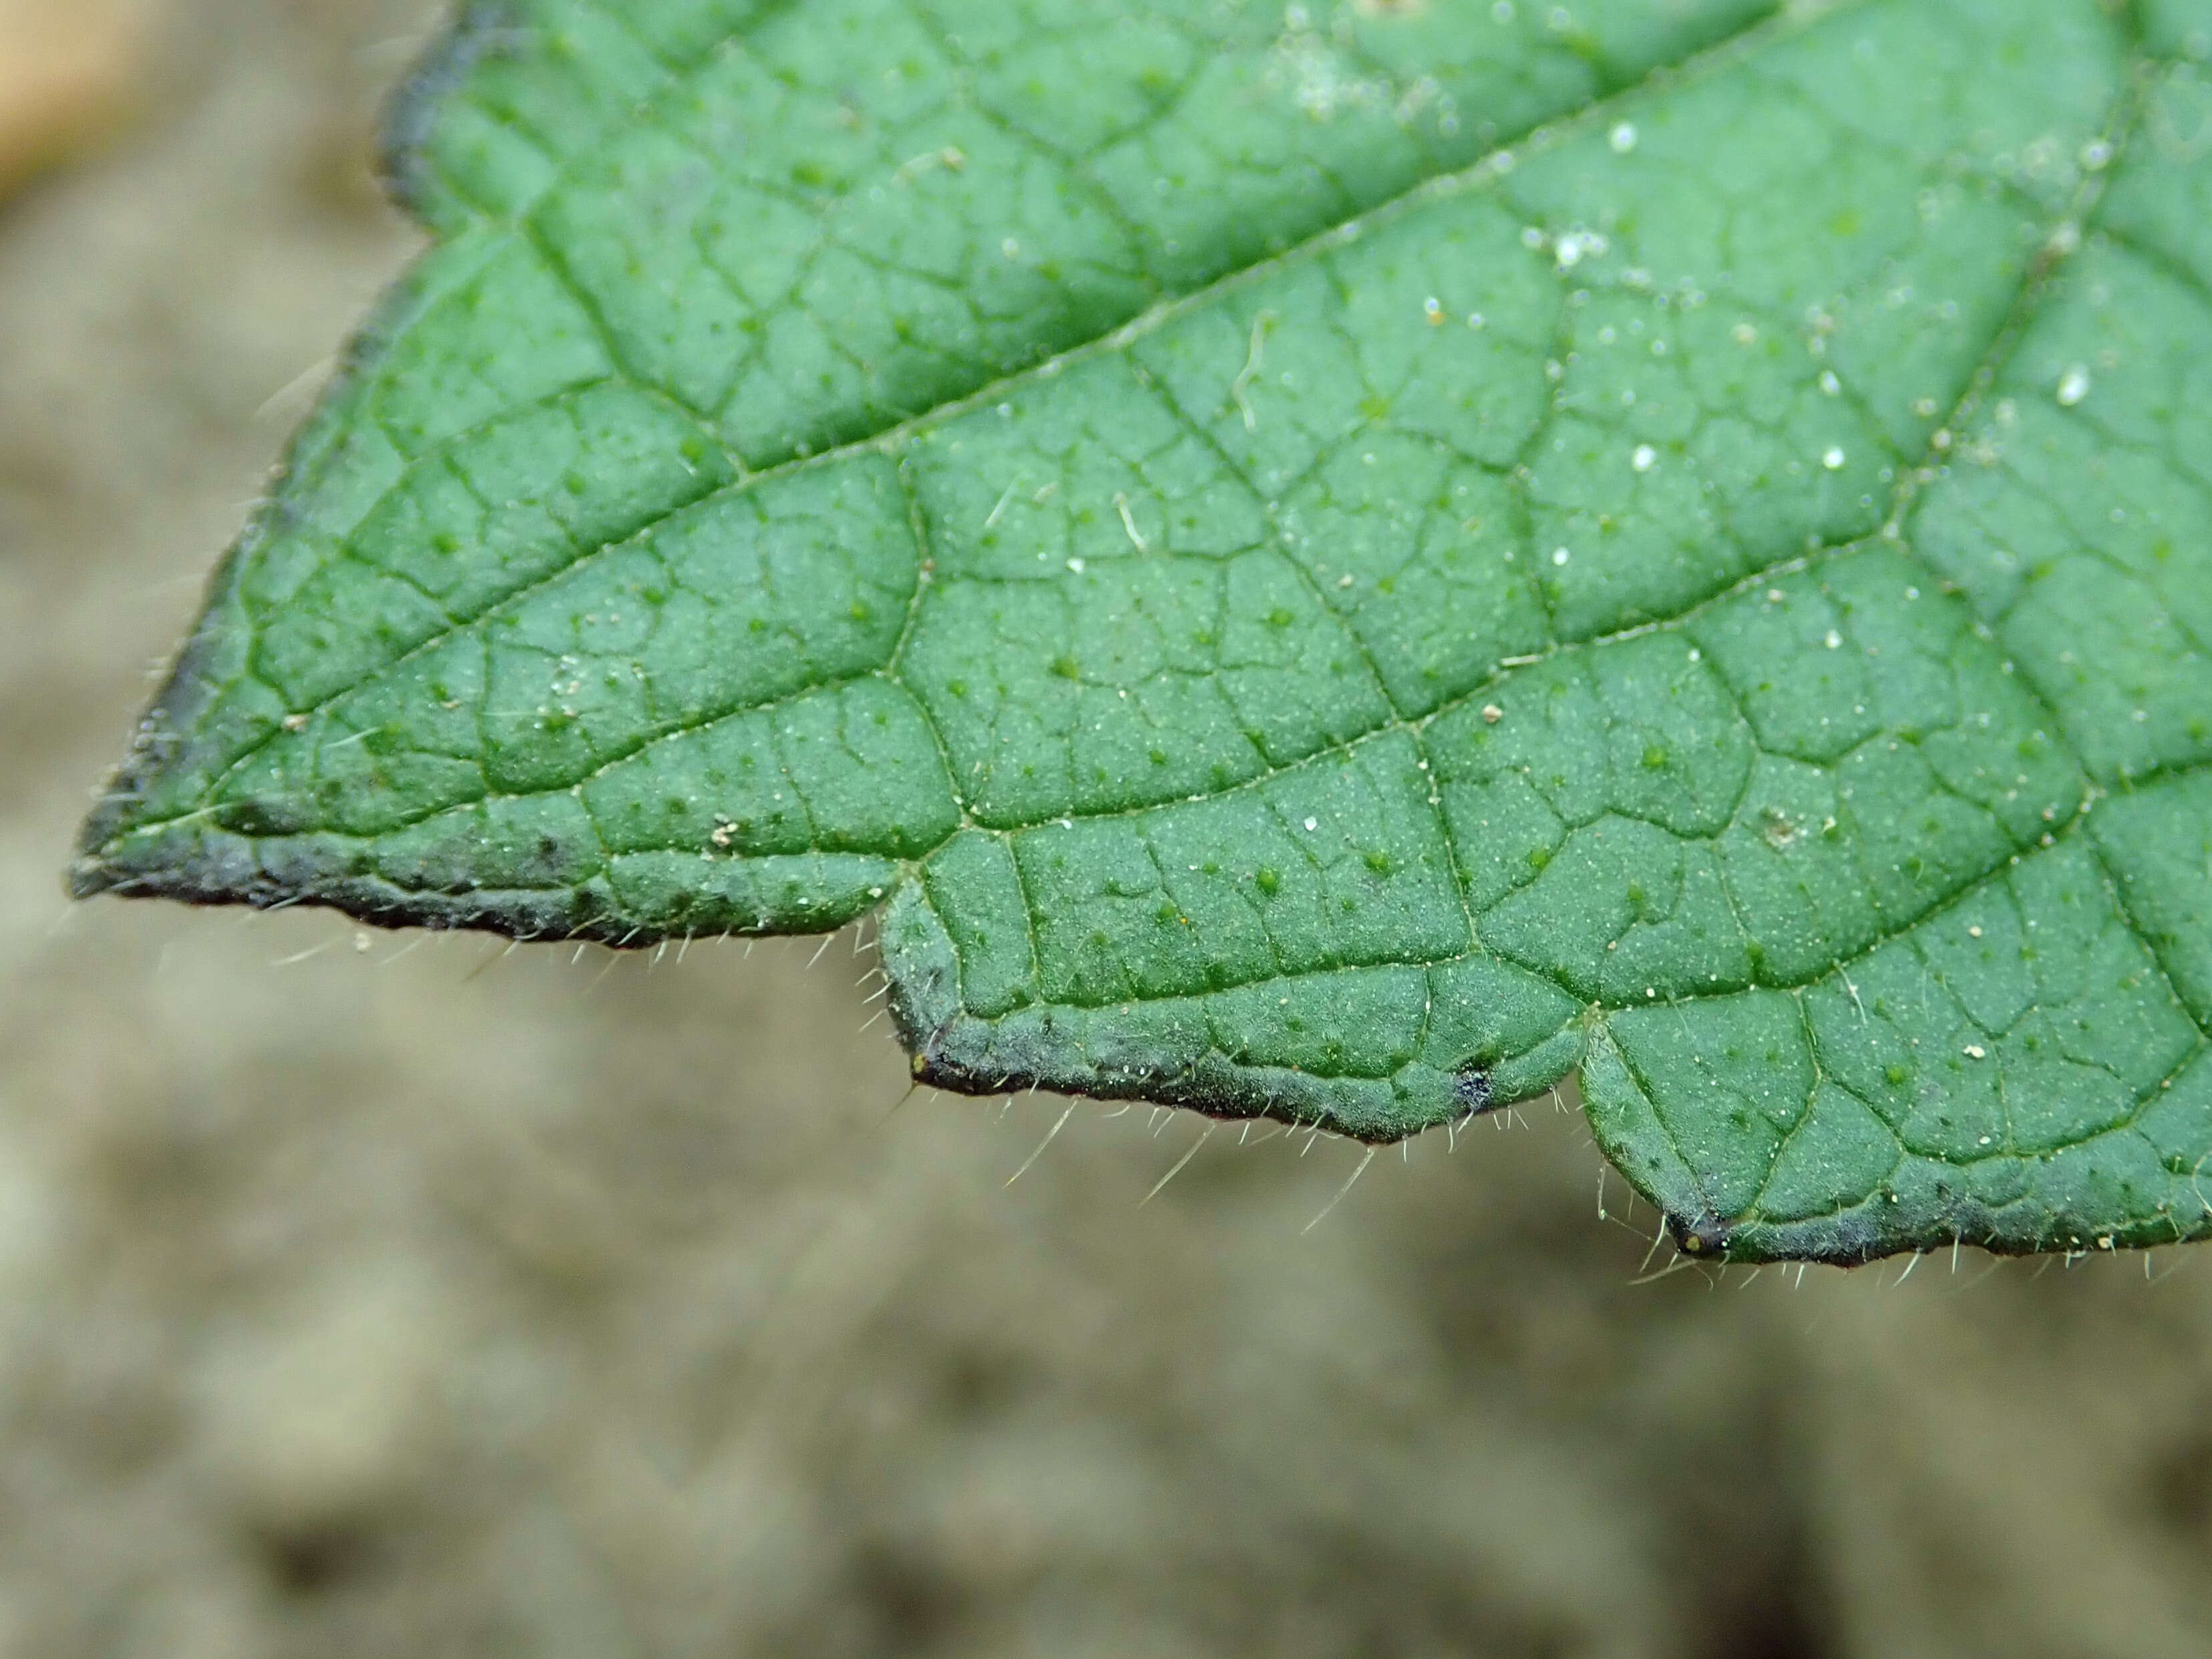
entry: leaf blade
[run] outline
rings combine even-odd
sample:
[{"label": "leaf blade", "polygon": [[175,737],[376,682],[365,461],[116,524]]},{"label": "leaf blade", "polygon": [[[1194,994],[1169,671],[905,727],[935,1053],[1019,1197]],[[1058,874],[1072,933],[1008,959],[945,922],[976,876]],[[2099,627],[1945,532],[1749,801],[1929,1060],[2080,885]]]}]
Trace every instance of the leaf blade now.
[{"label": "leaf blade", "polygon": [[[1260,204],[1195,253],[1184,195],[1144,220],[1122,173],[1142,97],[1107,71],[1056,136],[1010,61],[1079,62],[1111,33],[965,41],[915,12],[857,41],[858,7],[823,1],[744,15],[670,7],[665,34],[609,62],[660,100],[633,125],[583,112],[557,166],[489,155],[482,88],[453,94],[416,195],[444,237],[301,447],[293,486],[234,562],[145,759],[88,830],[79,884],[276,902],[309,897],[377,916],[608,939],[831,927],[881,902],[894,1012],[921,1075],[968,1088],[1042,1085],[1393,1139],[1547,1088],[1579,1064],[1600,1141],[1699,1252],[1854,1258],[1967,1237],[2007,1249],[2191,1235],[2201,1003],[2187,807],[2118,809],[2187,782],[2212,700],[2197,645],[2208,580],[2202,537],[2109,534],[2085,513],[2179,523],[2193,501],[2188,356],[2154,337],[2209,339],[2186,129],[2203,94],[2175,63],[2128,118],[2130,38],[2093,3],[1865,5],[1784,21],[1673,82],[1586,107],[1562,133],[1401,195],[1449,160],[1450,75],[1382,120],[1374,88],[1481,28],[1462,8],[1346,7],[1347,32],[1267,31],[1200,65],[1144,136],[1157,179],[1203,134],[1253,165],[1206,173],[1200,196]],[[986,195],[1057,143],[1042,246],[1109,252],[1042,303],[1017,235],[976,275]],[[2014,918],[2072,918],[2094,987],[1959,946],[1953,921],[2001,898]],[[899,161],[797,68],[836,41],[882,59]],[[698,286],[698,212],[726,185],[758,209],[766,265]],[[768,110],[823,158],[818,179],[702,161]],[[531,88],[529,58],[487,62],[511,128],[578,60]],[[1223,73],[1275,100],[1275,125],[1188,94]],[[1575,96],[1627,80],[1602,7]],[[1353,180],[1271,196],[1283,144]],[[1990,1090],[2034,1096],[1984,1141],[1955,1137]],[[1544,88],[1522,58],[1472,52],[1460,72]],[[1665,47],[1740,24],[1757,8],[1712,5]],[[750,401],[732,388],[781,349],[788,385]],[[1751,1043],[1757,1082],[1721,1077],[1706,1049]],[[2172,52],[2188,7],[2151,11],[2148,46]],[[1135,86],[1175,55],[1134,29]],[[1312,218],[1397,197],[1311,240]],[[839,369],[826,319],[860,319]],[[2099,481],[2052,510],[2048,477]],[[612,26],[573,4],[575,39]]]}]

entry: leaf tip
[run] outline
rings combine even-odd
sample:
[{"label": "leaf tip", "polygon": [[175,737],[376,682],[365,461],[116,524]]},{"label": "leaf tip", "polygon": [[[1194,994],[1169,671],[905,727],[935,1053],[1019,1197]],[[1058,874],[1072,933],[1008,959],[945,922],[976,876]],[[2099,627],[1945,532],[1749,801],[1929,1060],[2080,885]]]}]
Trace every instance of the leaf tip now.
[{"label": "leaf tip", "polygon": [[118,881],[104,860],[95,854],[86,852],[74,859],[62,875],[64,891],[73,900],[86,900],[113,890]]}]

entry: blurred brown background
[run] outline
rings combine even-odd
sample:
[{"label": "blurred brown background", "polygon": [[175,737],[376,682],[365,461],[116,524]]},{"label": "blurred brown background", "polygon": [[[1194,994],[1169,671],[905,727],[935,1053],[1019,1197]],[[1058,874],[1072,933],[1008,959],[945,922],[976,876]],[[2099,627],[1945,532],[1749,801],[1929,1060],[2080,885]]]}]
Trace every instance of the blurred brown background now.
[{"label": "blurred brown background", "polygon": [[1086,1105],[1019,1183],[1006,1186],[1061,1107],[902,1096],[903,1065],[870,1005],[853,943],[692,949],[682,962],[362,933],[330,915],[243,916],[106,902],[70,913],[57,886],[71,833],[226,542],[351,322],[416,245],[368,182],[374,109],[432,21],[416,0],[0,0],[0,1656],[258,1659],[260,1656],[1121,1655],[1838,1656],[2212,1655],[2212,1255],[2048,1267],[1984,1261],[1637,1282],[1652,1216],[1598,1219],[1598,1161],[1578,1121],[1548,1106],[1385,1158],[1310,1232],[1356,1157],[1343,1145],[1215,1140],[1151,1204],[1139,1203],[1197,1127]]}]

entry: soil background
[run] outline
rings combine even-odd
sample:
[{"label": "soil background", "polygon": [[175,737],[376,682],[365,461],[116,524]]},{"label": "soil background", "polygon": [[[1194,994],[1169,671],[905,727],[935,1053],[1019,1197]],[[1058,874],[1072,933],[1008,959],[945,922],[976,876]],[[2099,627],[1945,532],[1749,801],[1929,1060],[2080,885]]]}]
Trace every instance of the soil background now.
[{"label": "soil background", "polygon": [[914,1097],[867,985],[864,941],[701,947],[662,959],[362,932],[325,914],[262,917],[60,897],[70,837],[227,543],[353,322],[417,244],[370,181],[374,112],[433,21],[414,0],[185,0],[156,18],[129,129],[0,205],[0,1654],[8,1659],[955,1655],[1407,1655],[2067,1659],[2212,1654],[2212,1255],[2185,1251],[2052,1266],[1938,1257],[1856,1272],[1643,1273],[1654,1217],[1609,1185],[1577,1115],[1547,1103],[1385,1157],[1310,1231],[1357,1161],[1346,1145],[1219,1133],[1155,1199],[1139,1202],[1200,1133],[1195,1120],[1081,1105],[1033,1169],[1007,1185],[1064,1105]]}]

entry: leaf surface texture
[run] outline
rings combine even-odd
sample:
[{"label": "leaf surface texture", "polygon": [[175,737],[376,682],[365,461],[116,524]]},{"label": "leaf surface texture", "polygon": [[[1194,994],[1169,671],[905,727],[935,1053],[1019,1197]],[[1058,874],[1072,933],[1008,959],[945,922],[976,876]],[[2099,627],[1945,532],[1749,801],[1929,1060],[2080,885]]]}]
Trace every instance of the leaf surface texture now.
[{"label": "leaf surface texture", "polygon": [[1042,1086],[1282,1119],[1384,1142],[1544,1091],[1577,1067],[1600,1144],[1697,1253],[1849,1260],[1965,1240],[2014,1251],[2158,1244],[2212,1230],[2198,1177],[2212,1139],[2212,7],[2199,0],[1883,0],[1776,9],[1758,0],[1206,5],[537,0],[469,13],[395,118],[395,172],[435,242],[372,323],[243,540],[83,847],[78,889],[340,907],[374,919],[641,945],[678,935],[826,930],[878,908],[895,1012],[921,1077],[968,1089]]}]

